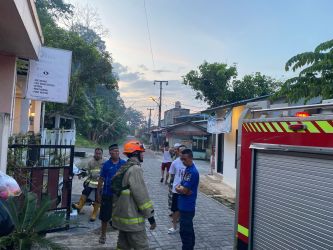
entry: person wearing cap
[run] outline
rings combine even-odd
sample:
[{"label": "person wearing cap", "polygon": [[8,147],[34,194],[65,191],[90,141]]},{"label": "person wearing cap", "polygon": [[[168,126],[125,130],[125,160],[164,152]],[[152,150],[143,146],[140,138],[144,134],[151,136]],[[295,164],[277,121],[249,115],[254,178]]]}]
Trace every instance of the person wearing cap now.
[{"label": "person wearing cap", "polygon": [[[93,157],[88,163],[86,168],[87,174],[87,178],[84,182],[84,188],[82,192],[82,194],[78,203],[76,203],[72,204],[72,207],[80,212],[84,205],[91,192],[96,191],[97,188],[98,184],[99,174],[102,166],[105,160],[103,158],[103,149],[101,148],[95,148]],[[90,221],[95,221],[100,207],[100,203],[97,198],[99,192],[95,192],[95,200],[93,204],[93,209],[92,213],[90,217]]]},{"label": "person wearing cap", "polygon": [[117,144],[112,144],[109,148],[110,159],[104,163],[102,168],[100,172],[100,175],[97,188],[97,199],[101,206],[99,218],[101,221],[101,233],[99,241],[101,244],[105,244],[106,238],[107,223],[111,220],[112,212],[112,199],[113,195],[111,189],[111,184],[112,178],[120,168],[120,167],[126,163],[126,160],[120,159],[119,154],[119,148]]},{"label": "person wearing cap", "polygon": [[169,200],[172,219],[173,226],[168,230],[168,234],[173,234],[177,232],[178,231],[177,227],[177,223],[179,219],[178,201],[178,197],[179,195],[176,191],[176,187],[180,184],[184,174],[186,168],[180,159],[181,152],[187,147],[178,143],[174,144],[175,152],[177,158],[172,162],[169,172],[170,176],[171,176],[170,181]]},{"label": "person wearing cap", "polygon": [[149,196],[143,175],[143,170],[141,167],[141,162],[143,162],[143,153],[145,150],[142,144],[139,141],[133,140],[124,144],[124,154],[129,158],[126,164],[121,167],[112,179],[112,191],[114,194],[114,204],[112,218],[113,226],[119,230],[117,249],[136,249],[145,250],[149,249],[148,239],[145,226],[145,218],[149,221],[151,230],[156,229],[156,223],[154,217],[154,211],[153,204]]}]

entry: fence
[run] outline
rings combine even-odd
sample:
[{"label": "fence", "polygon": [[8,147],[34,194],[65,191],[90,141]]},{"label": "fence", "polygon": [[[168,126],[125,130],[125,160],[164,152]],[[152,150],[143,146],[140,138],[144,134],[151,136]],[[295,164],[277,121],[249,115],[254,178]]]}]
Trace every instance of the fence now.
[{"label": "fence", "polygon": [[54,130],[43,129],[41,132],[41,144],[44,145],[75,145],[76,130],[74,129],[66,129],[68,130],[62,129],[52,129]]},{"label": "fence", "polygon": [[15,177],[21,187],[25,187],[26,189],[35,193],[39,201],[45,196],[49,196],[53,201],[51,206],[51,210],[58,211],[64,211],[66,214],[66,219],[70,220],[72,180],[73,174],[74,150],[74,146],[70,145],[46,145],[24,144],[14,144],[9,145],[7,170]]}]

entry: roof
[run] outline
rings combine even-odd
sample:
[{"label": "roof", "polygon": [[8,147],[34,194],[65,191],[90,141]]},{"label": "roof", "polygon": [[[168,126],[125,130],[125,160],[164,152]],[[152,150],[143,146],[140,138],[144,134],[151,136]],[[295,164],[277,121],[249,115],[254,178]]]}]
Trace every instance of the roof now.
[{"label": "roof", "polygon": [[201,113],[205,113],[218,110],[219,109],[223,109],[231,107],[240,106],[248,103],[251,102],[257,101],[265,99],[273,95],[264,95],[266,96],[262,96],[248,99],[242,100],[235,102],[230,103],[215,107],[207,109],[203,111],[201,111]]},{"label": "roof", "polygon": [[175,124],[171,126],[166,127],[165,130],[170,131],[178,127],[184,126],[187,125],[193,125],[194,127],[198,127],[197,128],[206,132],[206,128],[196,124],[191,121],[186,121],[188,122],[184,122],[176,124]]}]

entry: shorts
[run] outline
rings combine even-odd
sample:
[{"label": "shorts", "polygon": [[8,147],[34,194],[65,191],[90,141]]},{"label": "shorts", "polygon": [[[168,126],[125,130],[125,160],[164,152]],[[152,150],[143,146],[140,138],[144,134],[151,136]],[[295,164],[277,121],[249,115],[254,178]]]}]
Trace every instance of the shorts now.
[{"label": "shorts", "polygon": [[103,222],[107,222],[111,220],[112,214],[112,196],[102,195],[101,206],[100,210],[99,219]]},{"label": "shorts", "polygon": [[164,172],[165,169],[167,169],[168,173],[171,165],[171,162],[165,162],[167,163],[162,163],[161,168]]},{"label": "shorts", "polygon": [[175,193],[173,193],[171,207],[171,211],[174,212],[178,211],[179,210],[178,207],[178,200],[179,194]]}]

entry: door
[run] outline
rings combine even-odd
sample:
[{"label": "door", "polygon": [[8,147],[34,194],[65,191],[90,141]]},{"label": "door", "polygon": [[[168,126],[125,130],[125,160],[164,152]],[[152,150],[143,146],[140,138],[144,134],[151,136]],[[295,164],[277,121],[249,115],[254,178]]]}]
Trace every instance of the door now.
[{"label": "door", "polygon": [[217,172],[223,174],[223,166],[224,150],[224,134],[222,133],[220,134],[218,134],[218,140],[217,147],[218,145],[217,152]]},{"label": "door", "polygon": [[333,243],[333,160],[332,155],[262,150],[254,150],[252,201],[252,217],[250,241],[253,249],[258,250],[309,249],[317,250],[332,249]]}]

